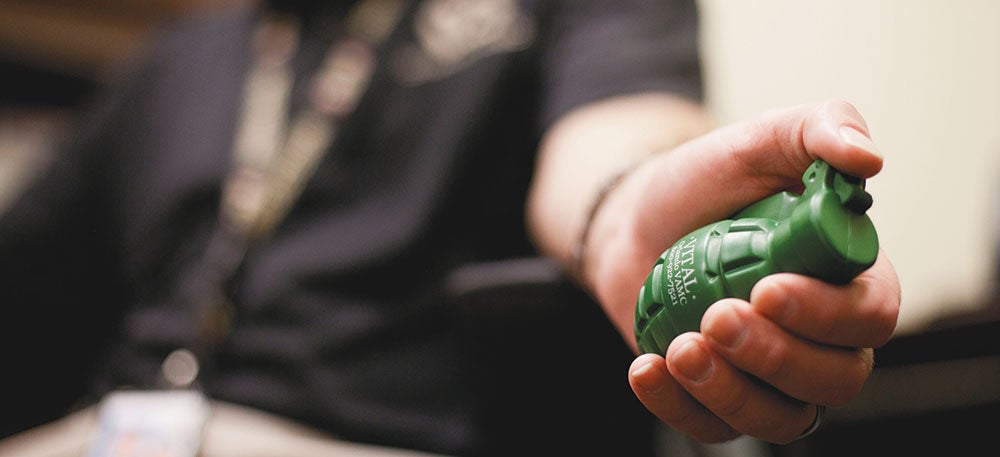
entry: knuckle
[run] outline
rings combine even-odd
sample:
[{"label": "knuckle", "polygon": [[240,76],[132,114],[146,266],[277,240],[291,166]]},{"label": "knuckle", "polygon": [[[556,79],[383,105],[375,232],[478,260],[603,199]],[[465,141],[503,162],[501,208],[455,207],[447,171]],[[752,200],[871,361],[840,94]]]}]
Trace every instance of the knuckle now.
[{"label": "knuckle", "polygon": [[737,437],[742,434],[717,417],[703,418],[699,417],[700,420],[694,420],[681,424],[668,424],[672,427],[688,435],[697,441],[703,443],[721,443]]},{"label": "knuckle", "polygon": [[864,309],[861,317],[871,331],[869,344],[875,347],[881,346],[888,342],[894,333],[897,324],[899,305],[889,297],[879,296],[874,300],[872,305]]},{"label": "knuckle", "polygon": [[880,333],[879,337],[875,343],[876,346],[882,346],[891,338],[895,331],[898,320],[899,310],[899,301],[898,296],[895,298],[889,298],[882,301],[883,305],[877,308],[876,314],[873,321],[878,325],[878,329]]},{"label": "knuckle", "polygon": [[817,341],[826,343],[837,342],[843,325],[844,317],[840,310],[843,307],[835,306],[817,306],[815,310],[815,316],[809,324],[812,328],[812,335]]},{"label": "knuckle", "polygon": [[673,427],[680,430],[696,430],[699,420],[699,416],[693,408],[670,408],[661,414],[660,415],[661,419],[668,424]]},{"label": "knuckle", "polygon": [[856,360],[838,381],[829,392],[829,396],[824,403],[830,406],[837,407],[845,405],[858,396],[862,391],[866,381],[872,370],[872,360],[870,350],[863,350],[858,350]]},{"label": "knuckle", "polygon": [[861,390],[861,383],[856,383],[845,381],[838,384],[831,391],[830,398],[824,402],[827,406],[838,407],[844,406],[847,404],[859,394]]},{"label": "knuckle", "polygon": [[771,380],[780,378],[788,373],[790,353],[790,348],[788,344],[779,340],[775,340],[766,346],[762,356],[758,363],[754,374],[763,379]]},{"label": "knuckle", "polygon": [[777,444],[786,444],[796,439],[808,425],[799,426],[800,422],[789,415],[798,415],[798,412],[785,411],[779,415],[774,415],[767,418],[762,418],[756,421],[748,423],[743,431],[745,434],[753,436],[765,441]]},{"label": "knuckle", "polygon": [[720,429],[709,430],[692,433],[692,436],[698,441],[703,443],[712,444],[723,443],[734,439],[742,435],[741,433],[729,427],[720,427]]},{"label": "knuckle", "polygon": [[824,110],[834,112],[841,112],[856,113],[857,111],[856,107],[850,102],[841,98],[829,98],[821,104],[821,109]]},{"label": "knuckle", "polygon": [[736,388],[729,390],[726,395],[722,397],[718,403],[714,405],[706,405],[716,414],[723,419],[737,417],[743,413],[749,403],[751,393],[747,385],[743,383],[739,383]]},{"label": "knuckle", "polygon": [[781,430],[775,432],[775,438],[771,442],[782,445],[788,444],[799,438],[804,430],[809,427],[815,417],[814,406],[808,405],[804,405],[800,420],[795,420],[787,421]]},{"label": "knuckle", "polygon": [[665,413],[662,416],[663,421],[675,428],[679,430],[687,430],[693,428],[695,421],[695,413],[690,409],[682,409],[675,414]]},{"label": "knuckle", "polygon": [[706,416],[705,411],[688,408],[671,415],[666,414],[659,416],[667,425],[690,436],[699,442],[706,443],[721,443],[735,438],[741,434],[716,417]]}]

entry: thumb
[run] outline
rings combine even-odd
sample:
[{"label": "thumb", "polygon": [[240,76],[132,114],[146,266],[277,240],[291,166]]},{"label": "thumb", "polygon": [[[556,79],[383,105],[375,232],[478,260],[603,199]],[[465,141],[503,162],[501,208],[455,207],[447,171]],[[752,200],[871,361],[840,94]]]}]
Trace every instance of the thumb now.
[{"label": "thumb", "polygon": [[755,118],[718,129],[682,145],[660,158],[651,173],[646,191],[648,208],[643,225],[659,233],[648,233],[650,240],[664,236],[663,227],[685,227],[689,230],[713,221],[725,218],[750,204],[780,191],[800,188],[803,173],[813,161],[821,158],[840,171],[861,178],[870,178],[882,169],[882,156],[870,138],[865,120],[850,103],[838,100],[769,111]]},{"label": "thumb", "polygon": [[816,159],[822,159],[841,171],[860,178],[868,178],[879,172],[882,166],[882,156],[870,137],[867,123],[853,105],[843,100],[831,100],[822,103],[805,105],[767,112],[756,119],[740,123],[718,131],[719,138],[713,139],[729,146],[726,154],[721,154],[719,158],[735,163],[760,175],[774,174],[783,178],[790,174],[797,179],[805,169]]}]

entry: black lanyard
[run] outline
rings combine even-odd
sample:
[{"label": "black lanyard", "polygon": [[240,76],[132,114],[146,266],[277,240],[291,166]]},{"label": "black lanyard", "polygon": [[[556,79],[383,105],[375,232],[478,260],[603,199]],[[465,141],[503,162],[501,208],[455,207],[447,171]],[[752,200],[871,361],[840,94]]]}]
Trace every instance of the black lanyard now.
[{"label": "black lanyard", "polygon": [[333,41],[319,69],[310,81],[308,105],[287,120],[294,77],[290,62],[298,49],[299,25],[293,18],[269,16],[262,20],[254,34],[254,58],[244,88],[242,111],[234,143],[233,166],[226,178],[220,204],[219,223],[191,277],[184,284],[178,300],[196,312],[197,337],[188,347],[173,351],[163,362],[161,375],[168,388],[190,387],[197,380],[200,369],[209,364],[216,349],[229,332],[235,311],[230,299],[235,281],[251,249],[265,240],[285,217],[327,150],[331,147],[344,120],[352,113],[370,81],[376,65],[376,53],[396,24],[402,12],[403,0],[363,0],[350,10],[345,21],[345,35]]}]

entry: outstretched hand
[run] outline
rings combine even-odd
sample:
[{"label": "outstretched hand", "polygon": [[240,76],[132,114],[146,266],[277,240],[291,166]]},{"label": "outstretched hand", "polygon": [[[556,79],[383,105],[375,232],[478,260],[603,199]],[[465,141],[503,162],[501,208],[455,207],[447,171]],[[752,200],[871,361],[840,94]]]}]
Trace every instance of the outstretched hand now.
[{"label": "outstretched hand", "polygon": [[[749,301],[725,299],[708,308],[698,333],[685,333],[673,341],[665,354],[643,354],[634,361],[629,374],[630,384],[643,405],[667,424],[704,442],[719,442],[745,434],[776,443],[790,442],[813,424],[819,405],[839,407],[856,396],[872,371],[872,348],[884,344],[894,332],[900,301],[898,278],[885,255],[880,255],[873,266],[844,287],[795,274],[777,274],[764,278],[754,287]],[[723,219],[754,202],[778,192],[801,187],[801,174],[818,157],[847,174],[867,179],[881,170],[882,160],[859,113],[847,102],[832,101],[766,113],[755,119],[719,129],[648,159],[625,178],[596,214],[586,260],[586,282],[620,332],[632,343],[632,322],[638,289],[658,255],[683,235],[706,224]]]}]

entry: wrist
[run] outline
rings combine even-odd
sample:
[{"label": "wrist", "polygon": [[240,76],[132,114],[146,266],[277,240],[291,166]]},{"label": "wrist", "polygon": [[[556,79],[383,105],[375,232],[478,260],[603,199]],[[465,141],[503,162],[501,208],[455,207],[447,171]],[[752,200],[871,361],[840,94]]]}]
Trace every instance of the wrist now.
[{"label": "wrist", "polygon": [[604,208],[609,197],[621,184],[644,160],[638,160],[610,176],[598,190],[587,212],[578,237],[570,252],[570,272],[585,288],[592,289],[587,273],[588,255],[588,250],[592,233],[598,214]]},{"label": "wrist", "polygon": [[655,168],[654,162],[665,154],[654,153],[640,158],[607,179],[606,184],[593,200],[591,211],[581,231],[574,252],[574,271],[582,285],[599,299],[606,297],[607,279],[620,276],[621,270],[631,265],[632,261],[641,253],[637,252],[638,229],[643,220],[640,207],[643,193],[648,187],[648,182]]},{"label": "wrist", "polygon": [[655,178],[656,162],[664,154],[654,154],[637,162],[634,166],[628,167],[594,212],[582,251],[580,282],[600,304],[616,327],[628,342],[632,343],[632,324],[639,288],[648,268],[658,253],[641,242],[639,234],[644,219],[642,211],[643,196],[649,187],[650,179]]}]

